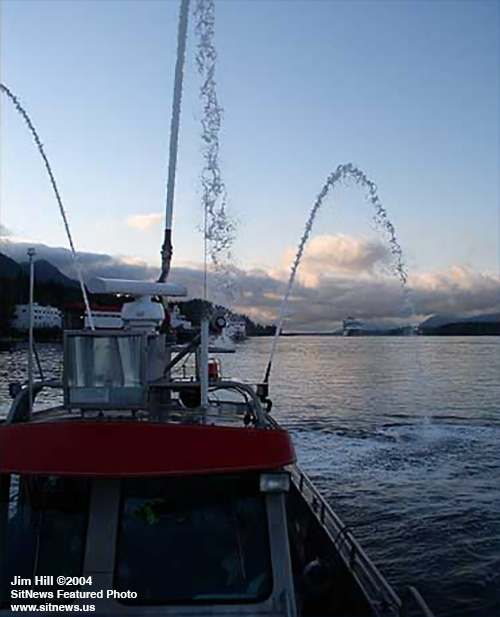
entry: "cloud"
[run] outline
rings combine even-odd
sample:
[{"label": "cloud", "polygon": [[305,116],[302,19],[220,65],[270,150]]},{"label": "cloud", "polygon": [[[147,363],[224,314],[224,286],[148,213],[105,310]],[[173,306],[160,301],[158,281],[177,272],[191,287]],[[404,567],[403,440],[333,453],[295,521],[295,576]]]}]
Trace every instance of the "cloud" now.
[{"label": "cloud", "polygon": [[[337,236],[324,236],[321,242],[311,242],[311,252],[305,258],[290,297],[285,328],[289,330],[334,330],[347,315],[378,323],[407,321],[409,316],[408,304],[400,284],[395,278],[379,271],[386,266],[387,253],[376,244]],[[491,274],[474,272],[457,265],[446,271],[412,275],[409,282],[410,296],[417,322],[434,313],[467,313],[500,311],[500,276]],[[276,272],[252,269],[246,270],[231,267],[223,274],[209,273],[210,298],[263,323],[275,323],[287,281],[289,268]],[[93,276],[118,278],[156,280],[160,269],[135,258],[81,252],[80,259],[86,280]],[[202,297],[204,280],[203,268],[194,264],[180,267],[172,266],[170,281],[186,285],[190,297]],[[76,278],[75,268],[69,249],[35,245],[38,259],[48,259],[69,277]],[[26,251],[30,244],[5,239],[1,251],[19,261],[27,261]]]},{"label": "cloud", "polygon": [[[340,274],[347,275],[374,274],[378,269],[387,269],[391,260],[390,252],[385,244],[378,241],[371,241],[342,234],[326,234],[313,237],[307,246],[300,265],[299,276],[306,284],[316,286],[322,278]],[[295,256],[293,250],[289,249],[284,256],[284,264],[290,264]]]},{"label": "cloud", "polygon": [[7,237],[12,235],[12,232],[2,224],[0,222],[0,237]]},{"label": "cloud", "polygon": [[414,302],[420,314],[445,313],[467,313],[478,311],[500,310],[500,277],[486,273],[475,273],[464,267],[456,265],[445,272],[414,275],[410,281],[413,291]]},{"label": "cloud", "polygon": [[138,214],[129,216],[126,221],[128,226],[142,231],[150,228],[158,224],[164,220],[164,214],[160,213],[150,213],[148,214]]},{"label": "cloud", "polygon": [[[95,276],[104,276],[110,278],[143,279],[151,280],[158,276],[159,270],[140,260],[133,258],[114,256],[106,254],[79,252],[78,256],[86,280]],[[76,267],[70,251],[62,247],[51,247],[41,244],[22,242],[14,242],[6,239],[1,248],[2,252],[19,262],[27,261],[27,251],[29,247],[34,247],[36,251],[36,258],[48,260],[66,275],[72,278],[76,278]]]}]

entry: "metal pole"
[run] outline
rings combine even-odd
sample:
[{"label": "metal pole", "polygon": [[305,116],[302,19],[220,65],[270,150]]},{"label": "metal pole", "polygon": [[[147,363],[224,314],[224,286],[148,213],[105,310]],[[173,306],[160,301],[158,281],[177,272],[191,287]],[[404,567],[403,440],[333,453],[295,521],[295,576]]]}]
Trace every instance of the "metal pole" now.
[{"label": "metal pole", "polygon": [[29,293],[29,335],[28,358],[28,377],[29,399],[29,415],[31,415],[33,406],[33,369],[34,347],[34,338],[33,334],[34,322],[33,308],[34,298],[34,257],[36,253],[34,248],[29,248],[27,252],[29,258],[30,270]]},{"label": "metal pole", "polygon": [[178,144],[183,80],[183,71],[185,55],[189,9],[189,0],[181,0],[181,4],[179,17],[177,55],[175,74],[172,111],[170,135],[168,179],[167,184],[165,231],[164,242],[161,250],[162,268],[159,281],[164,282],[168,277],[172,255],[172,243],[171,239],[172,231],[173,205],[174,199]]},{"label": "metal pole", "polygon": [[208,371],[209,349],[209,320],[205,316],[201,322],[201,338],[200,353],[199,357],[200,359],[199,374],[201,394],[201,408],[208,409],[208,386],[209,380]]},{"label": "metal pole", "polygon": [[37,348],[33,340],[33,347],[34,355],[41,380],[44,381],[44,375],[42,367]]}]

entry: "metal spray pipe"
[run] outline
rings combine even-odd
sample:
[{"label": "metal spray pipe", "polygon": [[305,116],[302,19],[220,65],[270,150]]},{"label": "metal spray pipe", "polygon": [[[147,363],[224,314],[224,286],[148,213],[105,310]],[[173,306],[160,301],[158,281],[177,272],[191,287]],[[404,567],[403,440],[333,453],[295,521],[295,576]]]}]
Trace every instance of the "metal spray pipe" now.
[{"label": "metal spray pipe", "polygon": [[159,282],[165,282],[169,274],[173,250],[171,237],[172,233],[173,204],[174,200],[176,170],[182,94],[183,77],[189,9],[189,0],[181,0],[181,4],[179,16],[178,34],[177,55],[174,84],[170,137],[168,179],[167,184],[165,230],[164,240],[161,251],[162,266]]}]

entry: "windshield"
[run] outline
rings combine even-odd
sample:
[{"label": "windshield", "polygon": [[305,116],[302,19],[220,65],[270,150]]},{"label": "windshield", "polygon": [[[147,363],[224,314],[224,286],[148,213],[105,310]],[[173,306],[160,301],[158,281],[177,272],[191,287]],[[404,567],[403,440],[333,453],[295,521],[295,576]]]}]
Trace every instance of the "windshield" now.
[{"label": "windshield", "polygon": [[[77,576],[82,573],[89,502],[89,483],[83,479],[56,477],[41,477],[33,476],[21,478],[12,475],[8,487],[4,476],[2,490],[2,528],[0,532],[1,547],[0,554],[0,605],[10,604],[11,598],[11,582],[15,576],[32,581],[26,588],[31,590],[35,576],[57,576],[62,573],[66,576]],[[53,586],[36,585],[36,591],[54,590]]]},{"label": "windshield", "polygon": [[271,594],[272,578],[265,500],[258,490],[258,475],[249,475],[123,481],[117,553],[115,588],[120,591],[134,591],[139,596],[130,602],[141,604],[162,604],[208,602],[246,602],[263,600]]}]

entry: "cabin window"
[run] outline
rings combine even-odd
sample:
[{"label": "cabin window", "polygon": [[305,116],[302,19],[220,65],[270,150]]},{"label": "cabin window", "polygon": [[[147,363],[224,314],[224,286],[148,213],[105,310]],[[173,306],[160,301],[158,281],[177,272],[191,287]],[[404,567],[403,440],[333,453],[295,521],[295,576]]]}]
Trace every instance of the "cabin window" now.
[{"label": "cabin window", "polygon": [[124,481],[122,487],[115,581],[115,588],[120,591],[132,591],[138,594],[137,599],[120,601],[138,604],[168,604],[257,602],[266,599],[271,594],[272,576],[265,499],[259,491],[258,476],[245,474],[237,476],[218,476]]},{"label": "cabin window", "polygon": [[[56,575],[77,576],[82,575],[89,504],[89,482],[83,479],[58,477],[20,476],[2,476],[0,544],[0,605],[6,606],[12,602],[11,589],[32,589],[38,591],[53,591],[61,586],[56,584]],[[54,576],[54,585],[34,585],[36,576],[50,576]],[[17,576],[31,581],[31,585],[12,586],[11,582]],[[57,601],[56,597],[50,601]]]},{"label": "cabin window", "polygon": [[131,335],[129,336],[68,336],[66,353],[68,385],[78,387],[132,387],[141,385],[141,355],[142,335]]},{"label": "cabin window", "polygon": [[68,407],[100,408],[104,407],[119,408],[141,408],[146,402],[145,376],[146,368],[146,337],[144,333],[125,334],[121,333],[102,336],[94,334],[81,334],[68,333],[65,337],[65,347],[64,351],[65,369],[64,377],[65,385],[65,402]]}]

